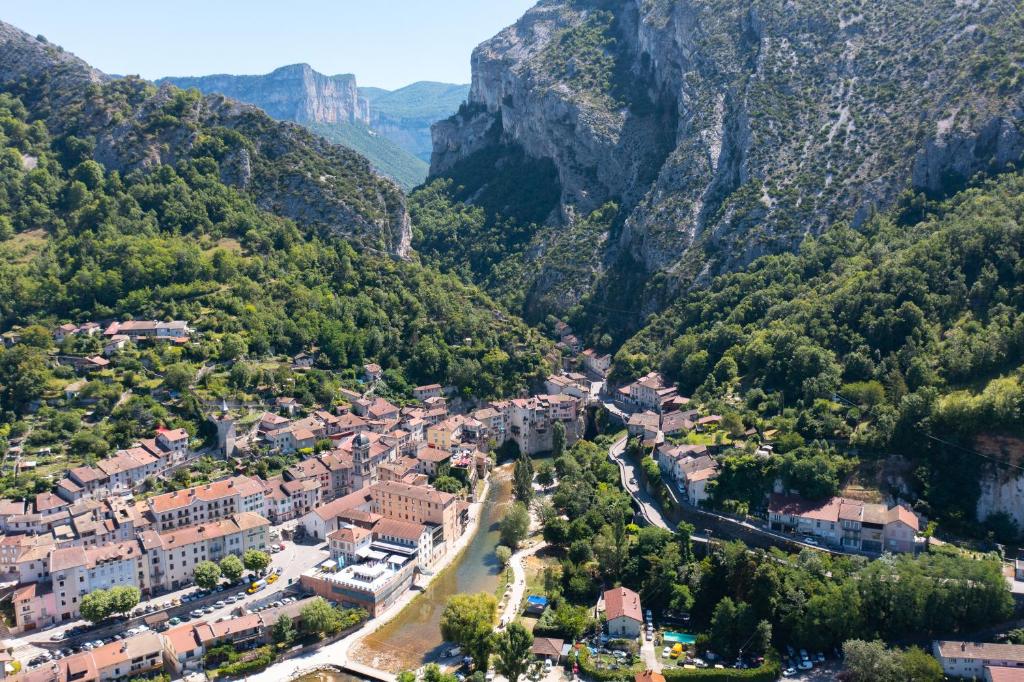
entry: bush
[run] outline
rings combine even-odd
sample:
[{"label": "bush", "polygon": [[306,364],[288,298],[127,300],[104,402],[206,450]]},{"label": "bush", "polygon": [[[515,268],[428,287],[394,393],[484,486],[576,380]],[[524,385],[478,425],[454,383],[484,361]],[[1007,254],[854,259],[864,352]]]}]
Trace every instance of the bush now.
[{"label": "bush", "polygon": [[274,654],[272,648],[268,646],[264,646],[252,652],[252,657],[247,660],[235,662],[224,666],[217,671],[219,677],[237,677],[259,671],[270,665],[274,659]]}]

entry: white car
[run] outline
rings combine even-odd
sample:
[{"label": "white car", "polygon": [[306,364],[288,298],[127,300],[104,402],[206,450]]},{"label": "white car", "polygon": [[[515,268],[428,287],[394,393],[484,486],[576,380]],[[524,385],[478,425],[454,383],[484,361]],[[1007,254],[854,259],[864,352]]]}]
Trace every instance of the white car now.
[{"label": "white car", "polygon": [[662,651],[662,658],[668,658],[671,654],[671,648],[669,647],[664,647]]},{"label": "white car", "polygon": [[782,673],[784,677],[795,677],[797,674],[797,670],[791,667],[785,669]]}]

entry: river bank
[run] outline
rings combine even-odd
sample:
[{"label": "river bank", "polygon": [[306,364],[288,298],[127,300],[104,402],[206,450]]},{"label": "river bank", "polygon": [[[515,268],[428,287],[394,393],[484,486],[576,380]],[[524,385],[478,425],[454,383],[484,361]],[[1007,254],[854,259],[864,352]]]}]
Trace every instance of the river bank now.
[{"label": "river bank", "polygon": [[[361,629],[342,639],[314,651],[271,666],[259,673],[248,676],[248,682],[279,682],[305,676],[315,679],[317,670],[324,669],[324,674],[318,677],[326,682],[349,679],[347,674],[333,672],[347,669],[371,679],[393,680],[396,669],[375,666],[358,660],[368,658],[367,652],[359,652],[359,644],[404,614],[407,607],[415,608],[416,602],[427,595],[439,580],[443,580],[463,557],[468,547],[476,541],[484,525],[485,518],[490,521],[488,506],[495,484],[508,487],[509,472],[503,467],[494,470],[488,478],[479,501],[470,506],[470,525],[449,554],[440,563],[434,575],[421,578],[421,584],[427,584],[424,591],[409,590],[403,597],[378,617],[370,621]],[[430,635],[439,638],[441,634],[437,632]],[[422,639],[427,633],[420,633]]]}]

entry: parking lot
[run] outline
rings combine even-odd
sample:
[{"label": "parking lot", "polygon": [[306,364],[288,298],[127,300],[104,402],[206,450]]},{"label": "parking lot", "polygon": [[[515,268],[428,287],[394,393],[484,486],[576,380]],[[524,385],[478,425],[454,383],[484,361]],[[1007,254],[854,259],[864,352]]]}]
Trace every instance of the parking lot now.
[{"label": "parking lot", "polygon": [[[141,626],[145,616],[163,612],[169,619],[178,618],[181,622],[200,619],[212,622],[235,615],[252,604],[273,601],[267,599],[298,583],[301,573],[329,556],[325,545],[300,545],[287,541],[282,552],[272,554],[269,570],[278,574],[278,579],[256,592],[249,595],[246,582],[233,587],[222,586],[220,591],[205,593],[194,586],[162,594],[140,603],[133,613],[139,614],[126,620],[114,621],[94,627],[82,620],[66,623],[47,629],[31,632],[13,640],[13,657],[24,664],[42,655],[81,649],[88,643],[107,642],[135,627]],[[202,610],[202,616],[192,615],[198,609]],[[76,634],[67,635],[70,630]]]}]

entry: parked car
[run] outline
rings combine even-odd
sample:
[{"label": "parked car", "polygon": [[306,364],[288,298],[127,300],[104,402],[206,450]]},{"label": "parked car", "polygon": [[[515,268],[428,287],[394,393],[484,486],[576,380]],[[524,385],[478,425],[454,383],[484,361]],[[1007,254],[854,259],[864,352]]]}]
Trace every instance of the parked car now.
[{"label": "parked car", "polygon": [[783,672],[783,676],[788,678],[790,677],[794,677],[798,674],[796,669],[791,667],[787,667]]},{"label": "parked car", "polygon": [[669,647],[664,647],[662,651],[661,657],[664,658],[669,658],[671,654],[671,648]]},{"label": "parked car", "polygon": [[211,605],[204,608],[203,610],[205,614],[210,614],[214,612],[215,611],[215,607]]},{"label": "parked car", "polygon": [[226,606],[226,602],[222,600],[219,600],[213,604],[214,608],[218,609],[222,608]]},{"label": "parked car", "polygon": [[804,543],[809,545],[816,546],[818,545],[818,541],[814,538],[808,536],[803,538]]},{"label": "parked car", "polygon": [[203,609],[201,609],[197,608],[197,609],[192,610],[189,615],[193,618],[198,618],[203,617],[204,613]]}]

